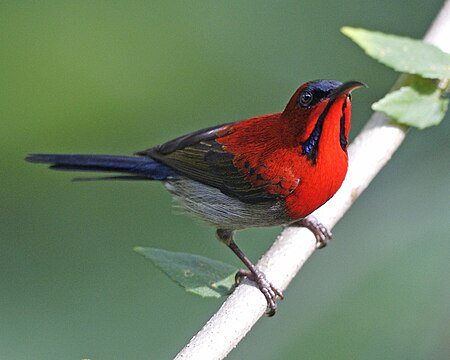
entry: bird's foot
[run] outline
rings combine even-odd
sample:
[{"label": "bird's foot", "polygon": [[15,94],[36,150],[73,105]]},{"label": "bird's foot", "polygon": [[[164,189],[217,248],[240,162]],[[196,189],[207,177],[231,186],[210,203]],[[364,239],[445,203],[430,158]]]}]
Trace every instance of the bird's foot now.
[{"label": "bird's foot", "polygon": [[258,270],[253,271],[241,269],[236,274],[235,278],[236,284],[239,284],[243,278],[247,278],[255,283],[259,289],[265,297],[267,302],[267,306],[266,315],[270,317],[275,315],[277,307],[277,297],[283,300],[284,298],[282,292],[272,285],[267,279],[264,273]]},{"label": "bird's foot", "polygon": [[315,235],[316,239],[316,249],[320,249],[326,246],[332,237],[332,233],[320,222],[312,215],[310,215],[293,223],[292,226],[299,226],[308,228]]}]

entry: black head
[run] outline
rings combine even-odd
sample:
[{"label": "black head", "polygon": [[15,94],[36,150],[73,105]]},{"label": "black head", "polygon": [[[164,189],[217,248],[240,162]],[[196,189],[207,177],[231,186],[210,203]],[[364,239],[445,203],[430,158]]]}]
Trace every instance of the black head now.
[{"label": "black head", "polygon": [[308,108],[312,107],[318,103],[330,97],[342,84],[341,82],[333,80],[315,80],[304,84],[301,88],[297,99],[297,105],[304,108]]},{"label": "black head", "polygon": [[297,89],[297,90],[291,98],[286,107],[284,112],[288,113],[293,111],[297,112],[299,109],[301,113],[310,109],[323,102],[328,102],[328,100],[334,100],[340,95],[346,94],[350,97],[350,92],[354,89],[362,86],[367,87],[364,83],[357,81],[350,81],[343,83],[333,80],[314,80],[305,83]]}]

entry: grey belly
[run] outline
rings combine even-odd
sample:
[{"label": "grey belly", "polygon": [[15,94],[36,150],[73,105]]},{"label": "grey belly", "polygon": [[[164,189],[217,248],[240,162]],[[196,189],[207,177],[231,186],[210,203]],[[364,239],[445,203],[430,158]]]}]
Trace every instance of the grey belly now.
[{"label": "grey belly", "polygon": [[263,227],[280,225],[285,224],[291,221],[288,216],[285,207],[281,201],[273,203],[264,202],[252,204],[243,202],[237,199],[226,195],[216,188],[203,184],[193,180],[181,178],[164,182],[165,186],[172,194],[179,205],[186,211],[193,214],[218,228],[234,230],[242,229],[252,227]]}]

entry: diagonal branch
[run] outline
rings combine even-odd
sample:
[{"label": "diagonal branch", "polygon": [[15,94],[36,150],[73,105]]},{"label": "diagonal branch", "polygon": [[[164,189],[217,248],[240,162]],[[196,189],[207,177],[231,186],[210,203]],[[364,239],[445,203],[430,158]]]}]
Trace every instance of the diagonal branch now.
[{"label": "diagonal branch", "polygon": [[[313,214],[330,229],[334,226],[356,200],[382,168],[391,158],[405,138],[408,128],[400,125],[391,123],[387,117],[380,113],[374,113],[364,128],[349,147],[349,167],[347,176],[341,188],[333,198]],[[218,311],[177,355],[175,359],[223,359],[241,340],[264,313],[266,308],[266,301],[259,290],[249,283],[244,281],[224,303]],[[270,249],[257,264],[271,282],[283,291],[315,250],[315,239],[311,232],[303,228],[286,228],[276,240]],[[450,0],[447,0],[424,39],[445,51],[450,53]],[[406,77],[402,76],[397,83],[397,87],[404,82]]]}]

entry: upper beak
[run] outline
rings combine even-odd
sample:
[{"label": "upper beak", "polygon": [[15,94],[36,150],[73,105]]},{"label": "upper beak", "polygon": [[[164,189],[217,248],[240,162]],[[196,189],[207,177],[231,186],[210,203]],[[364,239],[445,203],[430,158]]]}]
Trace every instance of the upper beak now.
[{"label": "upper beak", "polygon": [[352,80],[344,83],[338,87],[330,94],[330,98],[334,99],[340,95],[343,94],[348,94],[355,89],[361,87],[368,87],[365,83],[357,81]]}]

